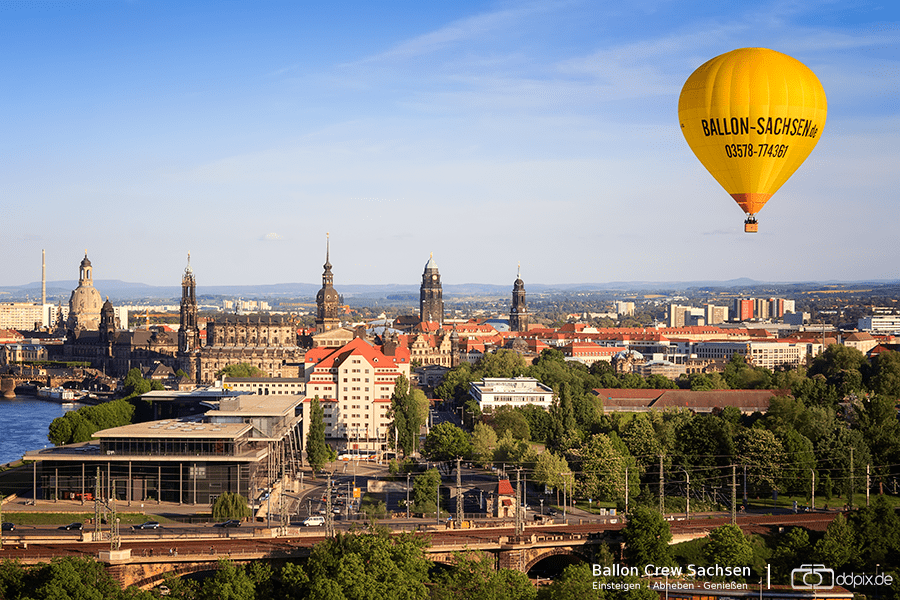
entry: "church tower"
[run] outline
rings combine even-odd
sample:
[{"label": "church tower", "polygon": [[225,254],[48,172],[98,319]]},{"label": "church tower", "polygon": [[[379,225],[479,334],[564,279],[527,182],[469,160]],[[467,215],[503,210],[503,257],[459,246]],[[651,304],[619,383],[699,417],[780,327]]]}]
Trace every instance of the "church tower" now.
[{"label": "church tower", "polygon": [[108,297],[107,298],[101,309],[100,332],[100,342],[106,344],[114,339],[115,333],[118,328],[118,324],[116,321],[114,308]]},{"label": "church tower", "polygon": [[190,254],[188,254],[188,262],[182,278],[182,295],[180,307],[180,326],[178,334],[179,352],[190,353],[200,349],[200,338],[198,322],[198,309],[195,291],[195,278],[190,265]]},{"label": "church tower", "polygon": [[330,240],[328,234],[326,234],[326,261],[323,266],[324,270],[322,278],[322,287],[319,291],[316,298],[317,309],[316,324],[316,333],[321,333],[335,329],[340,326],[339,312],[341,301],[340,297],[333,287],[333,275],[331,270],[332,266],[330,262]]},{"label": "church tower", "polygon": [[432,254],[429,259],[424,270],[420,292],[420,322],[426,322],[443,323],[443,307],[442,290],[439,271]]},{"label": "church tower", "polygon": [[529,318],[526,302],[526,294],[523,281],[520,276],[520,266],[514,285],[512,299],[512,303],[509,316],[509,323],[511,332],[523,332],[528,330]]}]

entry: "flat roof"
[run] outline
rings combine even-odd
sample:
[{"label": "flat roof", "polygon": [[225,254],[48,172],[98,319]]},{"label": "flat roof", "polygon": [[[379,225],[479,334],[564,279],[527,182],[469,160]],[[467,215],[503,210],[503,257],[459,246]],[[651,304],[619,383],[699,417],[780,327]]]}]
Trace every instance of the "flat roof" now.
[{"label": "flat roof", "polygon": [[154,421],[128,425],[102,430],[93,434],[94,438],[105,439],[130,438],[142,438],[169,439],[173,438],[192,439],[237,439],[252,429],[252,425],[247,423],[211,423],[190,419],[171,419],[167,420]]},{"label": "flat roof", "polygon": [[211,387],[197,388],[189,391],[171,390],[159,390],[151,391],[141,395],[141,398],[149,400],[158,401],[195,398],[199,400],[215,399],[225,397],[235,397],[246,393],[244,392],[209,386]]},{"label": "flat roof", "polygon": [[295,407],[303,402],[305,395],[301,394],[276,394],[272,395],[246,395],[225,399],[226,408],[222,408],[223,402],[219,402],[218,408],[211,409],[205,413],[209,418],[232,416],[247,418],[266,416],[280,416],[290,413]]}]

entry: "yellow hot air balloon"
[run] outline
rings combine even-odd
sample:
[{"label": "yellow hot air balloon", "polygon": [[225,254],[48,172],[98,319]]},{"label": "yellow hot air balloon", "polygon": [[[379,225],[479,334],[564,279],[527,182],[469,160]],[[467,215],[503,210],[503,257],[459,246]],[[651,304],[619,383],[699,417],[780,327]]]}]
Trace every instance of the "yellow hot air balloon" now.
[{"label": "yellow hot air balloon", "polygon": [[678,109],[681,130],[688,144],[699,160],[748,215],[745,224],[745,232],[757,232],[756,214],[804,161],[818,142],[826,120],[827,102],[821,83],[809,68],[790,56],[766,48],[742,48],[720,55],[701,65],[687,80],[680,95]]}]

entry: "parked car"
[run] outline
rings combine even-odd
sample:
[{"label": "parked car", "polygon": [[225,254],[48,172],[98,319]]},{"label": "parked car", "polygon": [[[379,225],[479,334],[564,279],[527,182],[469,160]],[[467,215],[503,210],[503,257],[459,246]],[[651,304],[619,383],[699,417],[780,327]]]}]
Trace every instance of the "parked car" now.
[{"label": "parked car", "polygon": [[3,522],[1,528],[2,526],[2,531],[11,531],[15,530],[15,526],[13,523],[9,522]]},{"label": "parked car", "polygon": [[215,525],[217,527],[230,528],[235,527],[239,527],[242,523],[238,520],[231,519]]},{"label": "parked car", "polygon": [[303,521],[301,525],[308,526],[323,526],[325,523],[325,518],[321,516],[310,516]]},{"label": "parked car", "polygon": [[83,524],[79,522],[75,522],[64,526],[61,526],[60,529],[69,530],[79,530],[79,531],[83,529]]},{"label": "parked car", "polygon": [[153,521],[149,521],[143,523],[139,525],[134,525],[133,528],[135,530],[152,529],[156,529],[160,528],[160,523]]}]

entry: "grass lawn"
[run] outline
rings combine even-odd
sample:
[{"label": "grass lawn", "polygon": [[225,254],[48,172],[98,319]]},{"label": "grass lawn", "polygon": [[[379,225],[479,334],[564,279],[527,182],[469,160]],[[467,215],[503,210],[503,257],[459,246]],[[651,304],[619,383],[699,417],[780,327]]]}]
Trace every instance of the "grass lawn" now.
[{"label": "grass lawn", "polygon": [[[74,522],[86,522],[94,517],[93,513],[61,513],[39,512],[4,512],[2,516],[4,522],[11,522],[19,526],[63,525]],[[157,521],[161,523],[175,523],[170,519],[151,514],[135,513],[118,513],[121,525],[131,525],[143,523],[147,521]]]}]

